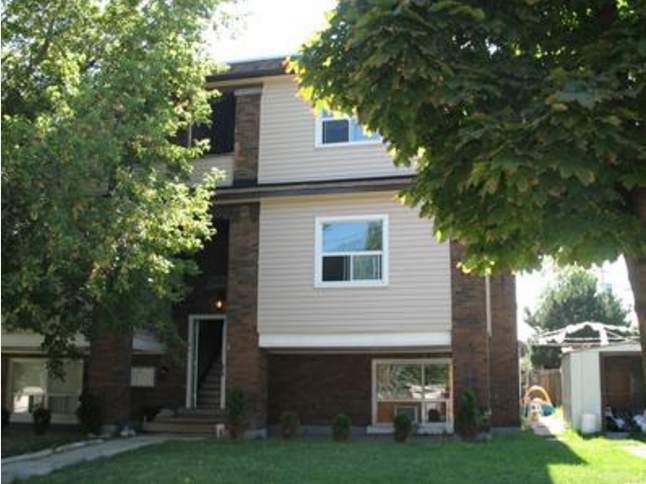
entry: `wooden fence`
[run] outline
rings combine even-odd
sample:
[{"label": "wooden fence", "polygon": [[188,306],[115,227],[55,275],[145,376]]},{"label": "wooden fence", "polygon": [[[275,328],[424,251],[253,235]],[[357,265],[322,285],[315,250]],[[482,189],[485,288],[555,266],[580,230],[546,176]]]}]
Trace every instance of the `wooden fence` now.
[{"label": "wooden fence", "polygon": [[531,386],[538,385],[544,388],[548,393],[554,405],[557,406],[561,405],[562,401],[561,388],[561,373],[559,369],[534,369],[526,371],[523,377],[523,394]]}]

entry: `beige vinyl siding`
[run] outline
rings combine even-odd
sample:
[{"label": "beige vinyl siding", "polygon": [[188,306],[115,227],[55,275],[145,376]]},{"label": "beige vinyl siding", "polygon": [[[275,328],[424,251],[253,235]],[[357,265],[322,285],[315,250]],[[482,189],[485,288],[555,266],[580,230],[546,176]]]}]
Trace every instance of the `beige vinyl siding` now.
[{"label": "beige vinyl siding", "polygon": [[396,176],[410,174],[412,170],[395,167],[385,145],[380,143],[315,147],[316,118],[310,105],[298,97],[296,84],[289,75],[265,79],[261,101],[260,149],[259,154],[259,179],[261,183],[269,183]]},{"label": "beige vinyl siding", "polygon": [[[432,235],[431,221],[418,218],[417,211],[403,206],[395,198],[395,192],[364,195],[347,195],[331,197],[303,197],[268,200],[262,202],[260,220],[259,331],[261,335],[300,334],[423,333],[449,332],[451,327],[450,265],[448,245],[438,243]],[[357,215],[387,215],[389,227],[389,285],[373,287],[315,287],[315,217],[352,216]]]}]

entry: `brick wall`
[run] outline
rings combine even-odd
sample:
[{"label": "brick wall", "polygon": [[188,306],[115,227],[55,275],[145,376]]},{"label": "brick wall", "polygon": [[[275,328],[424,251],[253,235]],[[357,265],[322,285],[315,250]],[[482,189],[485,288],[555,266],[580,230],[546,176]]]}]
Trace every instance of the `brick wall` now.
[{"label": "brick wall", "polygon": [[490,278],[491,324],[491,335],[487,327],[486,288],[485,278],[464,274],[457,266],[464,253],[464,249],[457,243],[451,242],[452,308],[453,319],[452,338],[454,385],[454,410],[457,418],[459,414],[461,395],[464,390],[469,388],[475,390],[480,404],[483,408],[491,411],[491,425],[495,427],[517,427],[520,423],[519,396],[519,371],[516,317],[515,280],[511,274],[498,275]]},{"label": "brick wall", "polygon": [[148,407],[161,409],[166,408],[175,409],[184,407],[186,398],[186,359],[171,360],[169,356],[163,355],[132,354],[132,366],[152,367],[156,369],[155,387],[151,388],[131,388],[131,421],[143,421],[144,410]]},{"label": "brick wall", "polygon": [[480,405],[486,409],[490,409],[490,381],[489,336],[487,331],[486,310],[486,290],[484,278],[465,274],[456,266],[463,256],[463,249],[459,244],[452,242],[450,247],[451,261],[452,309],[452,345],[454,396],[454,413],[458,419],[462,392],[467,389],[471,389],[476,392]]},{"label": "brick wall", "polygon": [[252,429],[260,429],[266,426],[267,391],[266,387],[267,361],[266,352],[257,346],[259,338],[257,328],[258,270],[259,215],[260,207],[258,202],[225,207],[221,212],[228,214],[230,226],[229,262],[227,292],[227,345],[226,390],[241,389],[247,394],[250,405],[250,424]]},{"label": "brick wall", "polygon": [[124,425],[130,420],[130,377],[131,359],[132,337],[121,333],[107,331],[95,340],[91,345],[88,372],[88,379],[89,391],[102,399],[104,407],[106,425]]},{"label": "brick wall", "polygon": [[257,184],[258,174],[259,133],[260,125],[260,103],[261,97],[259,86],[256,94],[244,94],[236,96],[235,129],[234,174],[234,185],[253,185]]},{"label": "brick wall", "polygon": [[10,396],[9,398],[10,390],[8,387],[9,382],[8,380],[9,358],[7,355],[3,354],[1,357],[1,390],[2,394],[1,395],[2,405],[7,408],[9,408],[11,401]]},{"label": "brick wall", "polygon": [[515,278],[510,273],[491,277],[490,284],[491,296],[492,332],[490,346],[492,426],[497,427],[516,427],[520,426],[519,363],[516,316]]},{"label": "brick wall", "polygon": [[371,421],[371,356],[363,354],[343,355],[313,355],[271,355],[269,359],[269,424],[278,424],[281,413],[285,411],[294,411],[299,415],[302,424],[317,425],[329,425],[337,414],[344,413],[351,417],[354,425],[369,425]]},{"label": "brick wall", "polygon": [[359,354],[269,354],[268,401],[268,422],[272,425],[278,424],[281,413],[287,411],[296,411],[303,425],[330,425],[334,417],[341,413],[348,414],[355,425],[363,426],[372,424],[372,360],[377,359],[403,359],[446,358],[449,354],[392,354],[384,353],[372,354],[362,353]]}]

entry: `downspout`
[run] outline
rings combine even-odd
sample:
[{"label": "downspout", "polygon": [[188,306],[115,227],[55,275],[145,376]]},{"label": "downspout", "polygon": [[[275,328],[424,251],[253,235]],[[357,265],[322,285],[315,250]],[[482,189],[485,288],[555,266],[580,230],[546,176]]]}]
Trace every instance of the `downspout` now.
[{"label": "downspout", "polygon": [[490,337],[492,334],[492,321],[491,298],[491,283],[489,275],[485,275],[485,293],[486,315],[486,322],[487,332]]}]

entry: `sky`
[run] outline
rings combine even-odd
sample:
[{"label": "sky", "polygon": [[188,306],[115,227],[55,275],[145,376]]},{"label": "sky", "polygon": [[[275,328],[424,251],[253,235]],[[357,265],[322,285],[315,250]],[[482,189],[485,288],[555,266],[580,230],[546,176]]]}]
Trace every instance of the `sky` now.
[{"label": "sky", "polygon": [[[220,62],[230,62],[288,55],[296,53],[299,46],[316,32],[325,26],[325,12],[333,8],[336,2],[332,0],[238,0],[231,8],[238,20],[233,22],[235,26],[219,30],[217,35],[210,35],[209,49],[214,59]],[[555,279],[555,270],[548,266],[541,271],[517,275],[517,319],[519,326],[519,336],[525,339],[530,330],[522,321],[525,307],[536,309],[541,292]],[[602,284],[609,285],[628,309],[632,309],[634,302],[624,263],[621,259],[613,263],[608,263],[594,269]],[[636,320],[633,312],[632,319]]]}]

